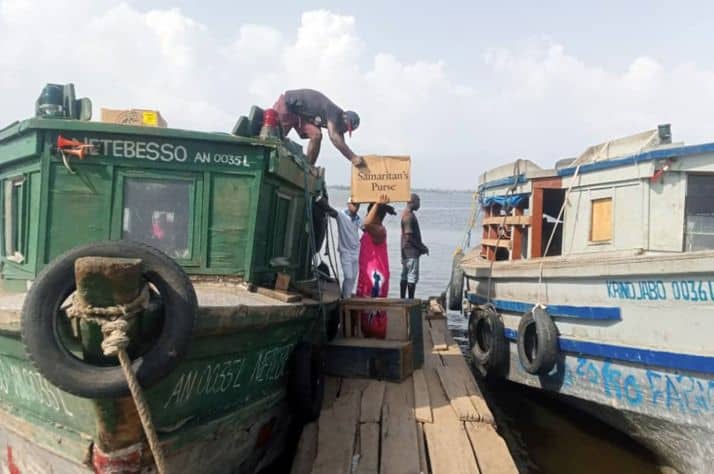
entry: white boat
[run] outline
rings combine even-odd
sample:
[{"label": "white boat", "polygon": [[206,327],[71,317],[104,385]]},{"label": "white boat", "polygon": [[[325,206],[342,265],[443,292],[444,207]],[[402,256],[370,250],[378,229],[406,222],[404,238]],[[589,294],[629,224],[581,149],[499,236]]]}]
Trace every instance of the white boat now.
[{"label": "white boat", "polygon": [[591,147],[577,159],[559,161],[554,169],[544,169],[525,159],[484,173],[478,180],[483,229],[480,245],[468,251],[459,264],[464,273],[463,312],[469,319],[469,334],[475,359],[482,373],[554,392],[588,410],[655,451],[664,463],[681,472],[711,472],[714,458],[714,206],[714,143],[691,146],[672,143],[669,126]]}]

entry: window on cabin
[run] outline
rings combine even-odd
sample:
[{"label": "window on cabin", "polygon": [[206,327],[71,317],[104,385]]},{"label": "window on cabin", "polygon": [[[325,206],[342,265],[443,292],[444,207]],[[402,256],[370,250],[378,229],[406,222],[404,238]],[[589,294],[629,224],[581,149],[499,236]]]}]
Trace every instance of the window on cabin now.
[{"label": "window on cabin", "polygon": [[712,197],[714,193],[714,175],[689,175],[687,182],[687,192],[685,208],[685,251],[690,251],[714,249],[714,201]]},{"label": "window on cabin", "polygon": [[24,218],[29,197],[27,194],[27,180],[23,175],[5,180],[3,192],[4,196],[4,207],[3,211],[4,215],[4,254],[7,259],[19,263],[24,263],[25,242],[27,235],[26,222]]},{"label": "window on cabin", "polygon": [[190,247],[190,230],[192,222],[191,209],[192,182],[177,180],[157,180],[126,178],[124,182],[124,200],[122,238],[152,245],[174,258],[187,259],[191,258]]},{"label": "window on cabin", "polygon": [[591,201],[591,223],[590,242],[604,242],[612,240],[612,198],[608,198],[596,199]]},{"label": "window on cabin", "polygon": [[277,198],[275,214],[275,224],[276,222],[273,244],[273,257],[285,257],[290,258],[292,254],[294,235],[295,207],[293,201],[290,196],[282,194],[277,194]]}]

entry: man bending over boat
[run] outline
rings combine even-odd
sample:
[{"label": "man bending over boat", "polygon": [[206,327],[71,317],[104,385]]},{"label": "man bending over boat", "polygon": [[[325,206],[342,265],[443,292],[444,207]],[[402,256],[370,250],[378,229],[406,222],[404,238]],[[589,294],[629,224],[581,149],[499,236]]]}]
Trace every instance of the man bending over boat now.
[{"label": "man bending over boat", "polygon": [[344,111],[323,94],[311,89],[288,90],[280,96],[272,108],[277,111],[285,137],[293,127],[300,137],[309,139],[307,151],[307,157],[310,164],[315,165],[320,149],[322,137],[322,128],[326,128],[330,139],[334,146],[355,166],[364,166],[363,158],[354,153],[346,144],[344,138],[345,131],[350,134],[359,127],[360,119],[355,111]]},{"label": "man bending over boat", "polygon": [[403,300],[408,292],[409,299],[413,299],[415,294],[415,288],[419,278],[419,260],[420,256],[429,253],[428,247],[422,243],[420,230],[417,218],[415,212],[419,210],[420,206],[420,199],[417,194],[412,193],[402,214],[401,219],[401,242],[402,270],[400,284],[400,296]]}]

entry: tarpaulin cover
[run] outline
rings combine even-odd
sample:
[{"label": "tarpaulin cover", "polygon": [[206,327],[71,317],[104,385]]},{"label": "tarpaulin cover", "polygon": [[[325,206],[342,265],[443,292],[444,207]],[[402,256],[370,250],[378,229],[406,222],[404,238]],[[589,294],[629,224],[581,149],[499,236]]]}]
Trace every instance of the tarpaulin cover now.
[{"label": "tarpaulin cover", "polygon": [[508,208],[525,208],[528,204],[530,193],[522,193],[520,194],[502,195],[486,197],[481,197],[481,203],[483,207],[489,207],[495,205]]}]

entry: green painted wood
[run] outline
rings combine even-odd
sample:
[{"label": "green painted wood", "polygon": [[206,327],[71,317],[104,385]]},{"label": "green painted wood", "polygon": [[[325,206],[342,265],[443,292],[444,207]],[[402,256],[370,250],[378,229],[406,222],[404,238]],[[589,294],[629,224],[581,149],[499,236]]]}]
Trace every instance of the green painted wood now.
[{"label": "green painted wood", "polygon": [[4,141],[0,141],[0,165],[13,161],[21,160],[27,158],[32,157],[37,155],[39,151],[39,147],[36,133],[31,133],[11,138]]},{"label": "green painted wood", "polygon": [[[0,244],[3,263],[0,285],[5,291],[25,291],[26,285],[49,261],[78,244],[126,237],[127,204],[132,182],[178,183],[186,192],[187,252],[171,256],[193,276],[241,277],[255,283],[272,283],[277,269],[270,266],[270,259],[281,256],[289,259],[287,271],[295,279],[309,279],[308,230],[305,213],[305,178],[299,146],[221,134],[72,121],[31,119],[0,130],[0,200],[4,181],[22,174],[27,182],[21,213],[25,259],[22,263],[8,261]],[[319,341],[318,305],[251,306],[201,308],[191,352],[168,377],[146,392],[156,423],[170,440],[169,450],[205,440],[215,429],[245,431],[256,415],[284,407],[288,361],[293,348],[301,339]],[[57,427],[71,431],[78,439],[93,440],[98,416],[111,423],[112,410],[95,412],[90,402],[57,390],[33,369],[22,348],[16,327],[9,327],[0,332],[0,409],[18,416],[43,435],[35,439],[49,449]],[[97,144],[100,150],[83,160],[69,159],[74,175],[65,167],[53,147],[59,135]],[[323,178],[308,175],[308,193],[313,194],[324,188]],[[150,332],[150,317],[139,322],[139,334]]]},{"label": "green painted wood", "polygon": [[245,274],[247,263],[246,255],[249,242],[251,218],[254,198],[254,184],[255,178],[251,176],[240,176],[236,177],[222,174],[213,174],[212,179],[212,191],[208,223],[208,265],[214,268],[236,269],[240,274]]}]

